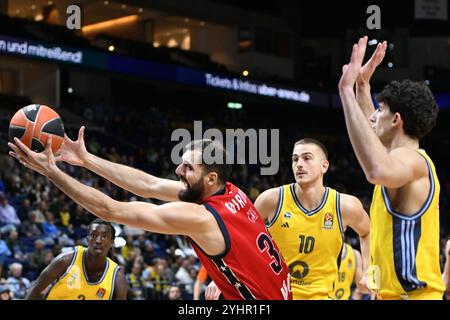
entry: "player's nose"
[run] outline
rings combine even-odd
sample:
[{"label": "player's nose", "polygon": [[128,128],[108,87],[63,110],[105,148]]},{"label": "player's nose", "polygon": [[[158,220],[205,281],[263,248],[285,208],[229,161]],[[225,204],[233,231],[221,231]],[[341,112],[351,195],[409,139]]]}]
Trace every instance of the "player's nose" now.
[{"label": "player's nose", "polygon": [[182,168],[183,165],[181,164],[176,168],[175,173],[176,175],[181,176],[182,174],[183,169]]}]

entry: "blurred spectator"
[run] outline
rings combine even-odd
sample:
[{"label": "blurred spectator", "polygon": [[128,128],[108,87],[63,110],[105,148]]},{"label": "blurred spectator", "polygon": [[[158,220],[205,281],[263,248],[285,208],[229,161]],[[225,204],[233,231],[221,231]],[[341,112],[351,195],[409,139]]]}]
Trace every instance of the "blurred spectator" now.
[{"label": "blurred spectator", "polygon": [[149,241],[146,243],[143,255],[143,261],[145,265],[150,265],[152,264],[155,257],[154,252],[154,247],[151,241],[150,240],[146,240]]},{"label": "blurred spectator", "polygon": [[12,254],[7,244],[1,237],[1,232],[0,234],[0,279],[2,278],[4,266],[7,258],[11,256]]},{"label": "blurred spectator", "polygon": [[169,288],[167,296],[168,300],[182,300],[182,295],[180,286],[174,284],[169,287]]},{"label": "blurred spectator", "polygon": [[26,248],[24,244],[22,239],[18,237],[18,232],[14,229],[10,231],[9,236],[6,241],[7,244],[11,252],[12,256],[12,258],[21,262],[25,262],[26,260]]},{"label": "blurred spectator", "polygon": [[191,267],[190,263],[188,258],[183,258],[180,267],[176,273],[175,276],[181,286],[182,285],[185,289],[186,293],[192,295],[193,293],[193,288],[195,276],[197,274],[194,274],[194,278],[192,275],[190,271]]},{"label": "blurred spectator", "polygon": [[12,300],[12,298],[10,294],[10,289],[5,285],[0,285],[0,300]]},{"label": "blurred spectator", "polygon": [[41,224],[37,222],[37,215],[35,211],[31,211],[29,216],[29,220],[27,220],[23,221],[21,229],[22,234],[29,238],[33,238],[40,237],[42,234],[42,228]]},{"label": "blurred spectator", "polygon": [[25,299],[27,292],[31,285],[29,279],[22,277],[22,272],[23,268],[22,264],[18,263],[14,263],[10,265],[10,276],[7,280],[7,285],[12,295],[12,298],[15,300]]},{"label": "blurred spectator", "polygon": [[59,234],[59,231],[56,225],[55,226],[55,221],[53,213],[49,211],[47,211],[45,215],[46,216],[46,220],[42,225],[44,236],[48,239],[46,240],[50,240],[54,242],[57,238]]},{"label": "blurred spectator", "polygon": [[194,285],[193,296],[193,300],[203,300],[205,299],[201,299],[206,288],[205,289],[205,284],[208,279],[208,274],[205,267],[202,265],[196,277],[196,279]]},{"label": "blurred spectator", "polygon": [[70,223],[71,217],[69,211],[69,206],[66,202],[62,207],[59,213],[59,220],[60,226],[67,228],[68,228]]},{"label": "blurred spectator", "polygon": [[18,217],[15,208],[9,204],[7,196],[2,192],[0,192],[0,232],[4,233],[16,228],[20,226],[21,222]]},{"label": "blurred spectator", "polygon": [[143,300],[147,297],[145,297],[146,291],[143,279],[142,278],[142,270],[141,264],[137,262],[133,264],[130,275],[129,273],[126,278],[129,285],[128,298],[131,300]]},{"label": "blurred spectator", "polygon": [[[33,252],[29,254],[28,258],[29,266],[29,271],[36,273],[40,270],[44,260],[44,254],[45,242],[40,239],[36,239],[34,243],[34,250]],[[37,274],[34,275],[37,276]]]},{"label": "blurred spectator", "polygon": [[48,210],[48,205],[46,201],[43,200],[39,202],[38,201],[36,209],[32,210],[32,212],[35,216],[36,222],[37,223],[41,224],[45,222],[45,215],[44,215]]},{"label": "blurred spectator", "polygon": [[18,217],[20,221],[24,221],[24,220],[28,219],[30,211],[31,211],[30,202],[31,201],[27,198],[25,198],[22,202],[22,203],[17,212]]}]

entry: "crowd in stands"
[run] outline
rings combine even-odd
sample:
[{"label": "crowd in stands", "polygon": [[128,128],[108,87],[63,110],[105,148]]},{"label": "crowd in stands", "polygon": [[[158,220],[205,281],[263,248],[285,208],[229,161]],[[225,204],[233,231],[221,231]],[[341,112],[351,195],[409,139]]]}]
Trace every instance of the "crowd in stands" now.
[{"label": "crowd in stands", "polygon": [[[69,199],[44,177],[25,168],[8,156],[5,149],[1,149],[0,164],[0,298],[24,299],[31,284],[54,257],[76,245],[86,245],[87,226],[95,217]],[[155,175],[171,179],[177,179],[170,156],[174,142],[170,141],[171,132],[176,128],[182,127],[192,129],[193,120],[202,118],[205,131],[208,127],[226,128],[251,127],[253,120],[260,124],[260,128],[283,127],[281,123],[277,123],[276,116],[264,121],[251,112],[236,117],[233,110],[224,109],[213,115],[201,110],[151,107],[144,110],[115,108],[114,113],[83,110],[82,114],[105,130],[101,131],[87,130],[85,138],[88,150],[101,157],[138,168]],[[122,266],[129,286],[128,299],[192,299],[197,274],[201,266],[184,238],[180,236],[166,236],[124,226],[117,226],[120,232],[119,236],[126,240],[125,245],[116,247],[110,256]],[[292,182],[290,162],[293,143],[306,135],[313,136],[324,142],[330,151],[330,167],[324,182],[342,192],[354,194],[362,200],[367,210],[370,204],[372,188],[366,181],[345,135],[339,135],[313,130],[314,124],[310,127],[311,135],[296,128],[285,127],[280,134],[280,169],[277,175],[263,176],[259,174],[259,166],[235,165],[231,181],[243,189],[253,201],[260,193],[269,188]],[[61,168],[84,184],[91,186],[120,201],[140,200],[161,203],[155,200],[140,198],[83,169],[60,163]],[[448,212],[448,180],[442,180],[441,214]],[[355,235],[349,231],[349,241],[356,248],[359,244]],[[68,135],[75,139],[78,130],[67,128]],[[443,226],[442,237],[447,232]]]}]

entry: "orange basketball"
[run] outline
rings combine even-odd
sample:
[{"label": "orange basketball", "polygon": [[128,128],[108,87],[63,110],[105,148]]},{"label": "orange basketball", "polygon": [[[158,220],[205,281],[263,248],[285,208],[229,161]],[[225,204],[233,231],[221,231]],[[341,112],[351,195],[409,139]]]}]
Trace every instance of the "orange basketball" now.
[{"label": "orange basketball", "polygon": [[9,139],[13,142],[13,138],[16,137],[23,143],[33,151],[40,152],[44,150],[49,136],[52,135],[52,149],[53,153],[57,152],[61,146],[64,136],[64,127],[61,119],[58,113],[48,106],[36,104],[32,104],[20,109],[11,119],[9,127]]}]

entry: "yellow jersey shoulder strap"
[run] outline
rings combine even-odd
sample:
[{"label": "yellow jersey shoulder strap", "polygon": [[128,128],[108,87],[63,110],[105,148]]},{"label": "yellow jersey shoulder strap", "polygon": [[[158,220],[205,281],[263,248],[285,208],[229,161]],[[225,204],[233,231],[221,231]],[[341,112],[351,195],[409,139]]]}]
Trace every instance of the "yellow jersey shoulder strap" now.
[{"label": "yellow jersey shoulder strap", "polygon": [[274,216],[271,221],[268,221],[266,225],[267,228],[271,227],[277,220],[281,211],[283,204],[286,190],[288,190],[289,186],[290,185],[286,185],[278,187],[279,192],[278,199],[277,208]]}]

